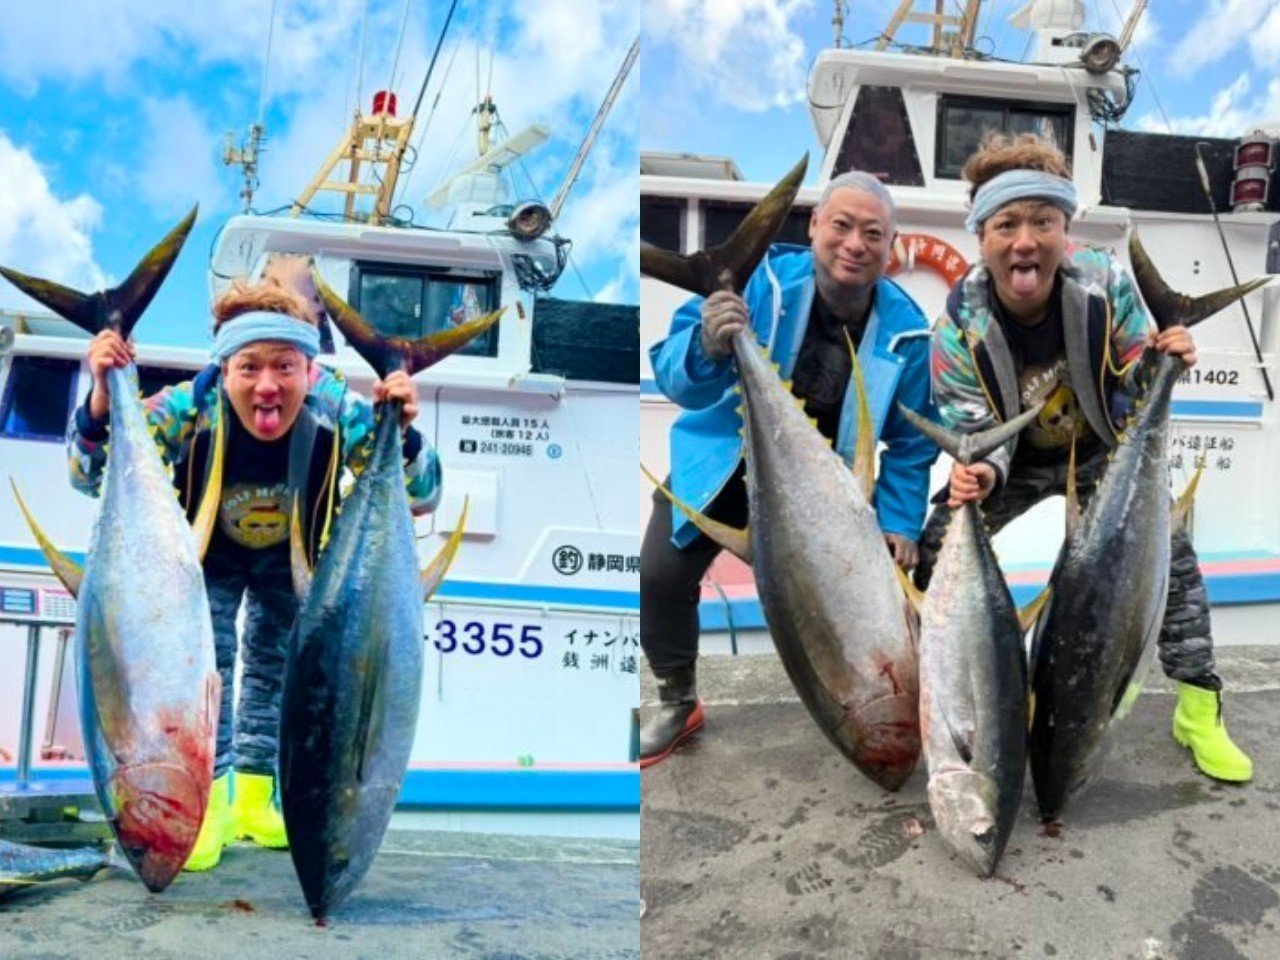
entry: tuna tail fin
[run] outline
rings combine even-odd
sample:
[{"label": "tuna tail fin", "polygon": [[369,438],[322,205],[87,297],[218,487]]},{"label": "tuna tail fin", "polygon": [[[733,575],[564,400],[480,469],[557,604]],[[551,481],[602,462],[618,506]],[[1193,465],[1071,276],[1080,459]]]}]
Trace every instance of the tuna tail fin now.
[{"label": "tuna tail fin", "polygon": [[355,310],[334,292],[316,272],[312,271],[316,288],[330,316],[349,342],[374,369],[382,379],[395,370],[405,370],[410,376],[433,365],[461,348],[495,324],[503,312],[504,307],[451,328],[441,330],[418,339],[381,335]]},{"label": "tuna tail fin", "polygon": [[29,510],[18,489],[16,482],[10,477],[10,484],[21,511],[51,569],[72,595],[78,597],[83,577],[83,569],[58,549],[44,533]]},{"label": "tuna tail fin", "polygon": [[443,581],[451,564],[455,558],[464,535],[469,506],[469,496],[464,497],[464,503],[456,526],[441,549],[420,575],[424,603],[428,600]]},{"label": "tuna tail fin", "polygon": [[0,273],[24,293],[43,304],[88,333],[95,335],[105,329],[114,329],[127,339],[138,319],[149,305],[174,263],[195,221],[198,210],[198,205],[143,258],[124,282],[111,290],[90,294],[85,294],[53,282],[29,276],[0,266]]},{"label": "tuna tail fin", "polygon": [[748,564],[751,564],[749,529],[738,529],[710,518],[706,516],[676,496],[642,465],[641,469],[644,474],[676,508],[680,510],[704,535]]},{"label": "tuna tail fin", "polygon": [[1260,277],[1242,284],[1194,298],[1171,289],[1163,279],[1145,251],[1135,231],[1130,238],[1129,250],[1135,278],[1142,295],[1159,329],[1163,330],[1178,325],[1189,327],[1213,315],[1249,293],[1270,282],[1271,277]]},{"label": "tuna tail fin", "polygon": [[1014,437],[1040,413],[1044,403],[1038,403],[1012,419],[988,430],[969,434],[962,434],[951,431],[925,418],[899,402],[898,407],[901,414],[917,429],[960,463],[968,465],[981,460]]},{"label": "tuna tail fin", "polygon": [[1185,527],[1191,512],[1196,491],[1205,468],[1204,463],[1200,463],[1184,491],[1177,499],[1172,509],[1172,528],[1175,532]]},{"label": "tuna tail fin", "polygon": [[857,432],[852,467],[855,478],[861,486],[863,494],[868,502],[872,500],[875,481],[875,440],[862,370],[851,336],[846,328],[845,337],[849,348],[852,364],[853,387],[856,391],[856,416]]},{"label": "tuna tail fin", "polygon": [[704,297],[727,287],[741,292],[788,216],[807,169],[807,153],[752,209],[727,240],[721,245],[686,256],[648,245],[641,246],[641,272]]}]

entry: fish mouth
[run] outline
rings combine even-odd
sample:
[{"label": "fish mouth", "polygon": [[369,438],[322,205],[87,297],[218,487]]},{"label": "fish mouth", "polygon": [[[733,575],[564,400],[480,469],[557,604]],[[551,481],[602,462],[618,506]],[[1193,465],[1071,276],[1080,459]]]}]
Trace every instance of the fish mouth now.
[{"label": "fish mouth", "polygon": [[1008,831],[1000,831],[996,813],[996,790],[994,782],[988,777],[965,769],[948,771],[931,776],[927,789],[928,799],[938,830],[953,852],[979,876],[991,877],[1003,850]]},{"label": "fish mouth", "polygon": [[159,892],[169,885],[183,866],[194,847],[208,799],[209,785],[203,785],[184,767],[170,762],[156,762],[118,768],[107,783],[117,814],[115,831],[121,847],[139,877],[151,892]]}]

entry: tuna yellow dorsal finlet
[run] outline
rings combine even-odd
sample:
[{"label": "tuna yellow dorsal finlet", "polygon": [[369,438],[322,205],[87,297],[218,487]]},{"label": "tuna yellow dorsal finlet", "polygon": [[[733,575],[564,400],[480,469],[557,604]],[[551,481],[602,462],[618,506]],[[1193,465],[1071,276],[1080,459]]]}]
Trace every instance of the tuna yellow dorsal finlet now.
[{"label": "tuna yellow dorsal finlet", "polygon": [[875,443],[863,376],[858,356],[850,335],[846,328],[845,335],[852,362],[852,381],[851,388],[856,390],[857,432],[854,456],[852,466],[854,475],[860,485],[865,498],[870,501],[872,497],[875,483],[875,465],[874,461]]},{"label": "tuna yellow dorsal finlet", "polygon": [[746,563],[751,564],[749,528],[738,529],[708,517],[676,496],[668,489],[649,471],[641,464],[642,473],[661,491],[665,497],[693,523],[697,529],[713,541]]},{"label": "tuna yellow dorsal finlet", "polygon": [[423,603],[428,600],[443,581],[458,551],[465,532],[467,516],[469,509],[469,495],[464,497],[464,503],[457,524],[444,545],[428,566],[421,571],[420,580],[423,591]]},{"label": "tuna yellow dorsal finlet", "polygon": [[214,435],[211,466],[208,472],[208,479],[200,505],[193,523],[193,533],[195,537],[198,558],[203,562],[210,544],[219,508],[224,467],[226,435],[228,427],[223,392],[219,388],[217,404],[217,425]]},{"label": "tuna yellow dorsal finlet", "polygon": [[35,520],[24,501],[14,480],[10,477],[10,483],[15,497],[26,521],[33,533],[42,552],[54,573],[72,595],[78,597],[83,577],[83,569],[58,549],[44,533]]}]

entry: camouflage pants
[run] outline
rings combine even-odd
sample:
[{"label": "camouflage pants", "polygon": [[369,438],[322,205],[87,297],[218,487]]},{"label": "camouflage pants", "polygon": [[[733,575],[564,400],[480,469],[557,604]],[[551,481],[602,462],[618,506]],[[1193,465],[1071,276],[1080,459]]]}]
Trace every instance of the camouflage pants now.
[{"label": "camouflage pants", "polygon": [[[1169,678],[1216,691],[1221,689],[1221,681],[1215,672],[1208,599],[1195,552],[1188,535],[1181,530],[1173,534],[1171,545],[1171,567],[1166,611],[1158,640],[1160,660],[1165,673]],[[1046,497],[1065,494],[1067,467],[1063,464],[1049,467],[1015,466],[1000,491],[988,498],[982,509],[987,531],[993,535]],[[914,573],[915,583],[922,589],[927,587],[952,510],[943,502],[934,508],[921,535],[919,564]],[[1077,482],[1082,508],[1093,494],[1105,463],[1105,456],[1100,455],[1083,462],[1077,469]]]},{"label": "camouflage pants", "polygon": [[[287,645],[297,605],[290,574],[288,556],[280,551],[263,551],[247,563],[211,555],[205,560],[205,580],[211,607],[218,670],[223,684],[217,735],[215,777],[233,767],[246,772],[275,774],[277,758],[279,714]],[[243,599],[245,606],[245,627],[240,649],[243,668],[238,709],[233,712],[233,680],[237,646],[236,619]]]}]

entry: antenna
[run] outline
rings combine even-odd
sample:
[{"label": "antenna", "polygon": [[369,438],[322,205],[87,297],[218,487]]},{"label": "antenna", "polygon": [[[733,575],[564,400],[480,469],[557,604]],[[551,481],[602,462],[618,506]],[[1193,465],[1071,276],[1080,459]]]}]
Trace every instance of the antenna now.
[{"label": "antenna", "polygon": [[834,37],[834,47],[839,50],[842,46],[843,28],[844,20],[848,5],[847,0],[835,0],[833,17],[832,21]]},{"label": "antenna", "polygon": [[1147,0],[1135,0],[1134,5],[1123,27],[1118,40],[1119,49],[1122,53],[1131,42],[1137,26],[1147,6]]},{"label": "antenna", "polygon": [[225,166],[238,165],[242,167],[243,184],[239,195],[243,203],[243,212],[248,213],[251,208],[254,193],[259,185],[258,170],[261,148],[266,139],[264,126],[260,121],[249,125],[246,138],[237,148],[232,130],[226,133],[226,142],[223,153],[223,161]]},{"label": "antenna", "polygon": [[[945,14],[946,0],[933,0],[934,12],[915,12],[916,0],[902,0],[877,44],[876,50],[883,51],[893,42],[897,32],[904,23],[919,23],[933,26],[933,38],[930,50],[935,54],[961,58],[973,47],[974,39],[981,0],[966,0],[960,15]],[[946,26],[953,26],[957,28],[955,33],[943,32]]]},{"label": "antenna", "polygon": [[552,222],[558,217],[569,192],[578,175],[595,138],[618,96],[625,80],[638,55],[639,36],[633,42],[626,55],[622,65],[603,101],[561,187],[549,208]]}]

